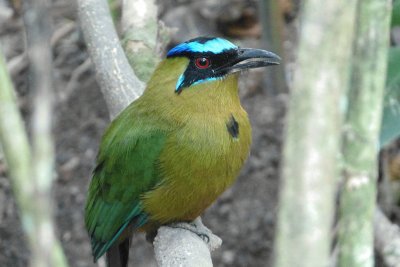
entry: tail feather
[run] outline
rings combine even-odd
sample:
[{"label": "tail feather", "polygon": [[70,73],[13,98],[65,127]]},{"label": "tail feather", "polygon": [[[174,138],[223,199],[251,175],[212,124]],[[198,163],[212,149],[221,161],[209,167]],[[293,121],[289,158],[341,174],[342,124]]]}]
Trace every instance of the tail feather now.
[{"label": "tail feather", "polygon": [[[118,240],[122,239],[121,235],[126,236],[132,235],[130,233],[144,225],[147,221],[148,217],[146,213],[142,213],[131,220],[129,220],[123,224],[113,236],[111,240],[105,241],[101,241],[96,238],[94,234],[96,228],[90,233],[91,237],[92,251],[95,263],[104,253],[111,250],[118,252],[118,247],[122,245],[122,243],[119,243]],[[130,237],[128,240],[126,245],[128,246],[127,249],[129,250]],[[113,256],[119,253],[111,253]],[[107,266],[110,267],[115,267],[113,266]],[[128,227],[129,223],[131,225]],[[119,264],[115,266],[120,266]],[[127,241],[123,241],[123,243],[125,242]]]},{"label": "tail feather", "polygon": [[106,253],[107,265],[107,267],[127,267],[129,256],[130,238],[126,238],[125,240],[117,245],[112,246]]}]

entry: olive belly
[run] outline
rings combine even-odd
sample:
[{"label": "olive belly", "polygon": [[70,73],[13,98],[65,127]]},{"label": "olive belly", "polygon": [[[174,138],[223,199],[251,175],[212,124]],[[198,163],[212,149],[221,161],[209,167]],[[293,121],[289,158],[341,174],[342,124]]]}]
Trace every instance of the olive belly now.
[{"label": "olive belly", "polygon": [[[218,125],[196,131],[188,131],[184,129],[168,140],[164,149],[161,154],[159,163],[159,172],[161,176],[161,182],[152,190],[143,195],[142,202],[144,211],[149,215],[150,221],[162,224],[178,221],[190,221],[195,219],[221,195],[235,180],[249,153],[251,138],[251,133],[242,131],[238,136],[231,136],[224,121]],[[236,116],[239,124],[245,124],[250,128],[247,117]]]}]

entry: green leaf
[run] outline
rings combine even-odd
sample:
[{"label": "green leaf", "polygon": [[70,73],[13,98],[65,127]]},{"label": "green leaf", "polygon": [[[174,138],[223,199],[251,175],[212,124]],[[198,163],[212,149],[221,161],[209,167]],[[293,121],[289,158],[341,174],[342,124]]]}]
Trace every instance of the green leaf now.
[{"label": "green leaf", "polygon": [[380,137],[380,143],[381,147],[389,143],[400,136],[400,47],[393,47],[389,49],[388,65],[386,86],[385,93],[384,107],[383,114]]},{"label": "green leaf", "polygon": [[394,0],[393,3],[392,15],[391,26],[400,26],[400,0]]}]

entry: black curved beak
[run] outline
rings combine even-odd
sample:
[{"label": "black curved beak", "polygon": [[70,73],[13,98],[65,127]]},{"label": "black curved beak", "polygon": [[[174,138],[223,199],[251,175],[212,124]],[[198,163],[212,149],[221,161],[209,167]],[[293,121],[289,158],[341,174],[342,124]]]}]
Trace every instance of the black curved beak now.
[{"label": "black curved beak", "polygon": [[230,73],[248,69],[264,67],[272,65],[279,65],[281,58],[277,55],[271,52],[264,50],[260,49],[244,48],[239,48],[236,55],[229,59],[227,63],[215,70],[218,73]]}]

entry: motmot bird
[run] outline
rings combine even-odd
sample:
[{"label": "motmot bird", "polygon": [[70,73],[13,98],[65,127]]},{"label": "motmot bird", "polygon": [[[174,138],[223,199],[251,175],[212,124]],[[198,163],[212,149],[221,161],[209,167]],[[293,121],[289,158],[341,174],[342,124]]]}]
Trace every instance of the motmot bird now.
[{"label": "motmot bird", "polygon": [[[271,52],[258,49],[240,48],[229,41],[221,38],[200,37],[180,44],[170,50],[156,68],[142,96],[135,100],[114,119],[103,135],[88,192],[85,210],[85,224],[91,239],[94,261],[107,252],[110,267],[114,257],[123,267],[127,264],[130,236],[136,231],[154,232],[162,225],[179,222],[189,222],[201,215],[203,211],[213,203],[219,195],[233,183],[248,156],[251,142],[251,128],[246,111],[242,108],[238,93],[238,78],[240,71],[255,68],[279,64],[280,57]],[[116,248],[120,255],[111,255]]]}]

